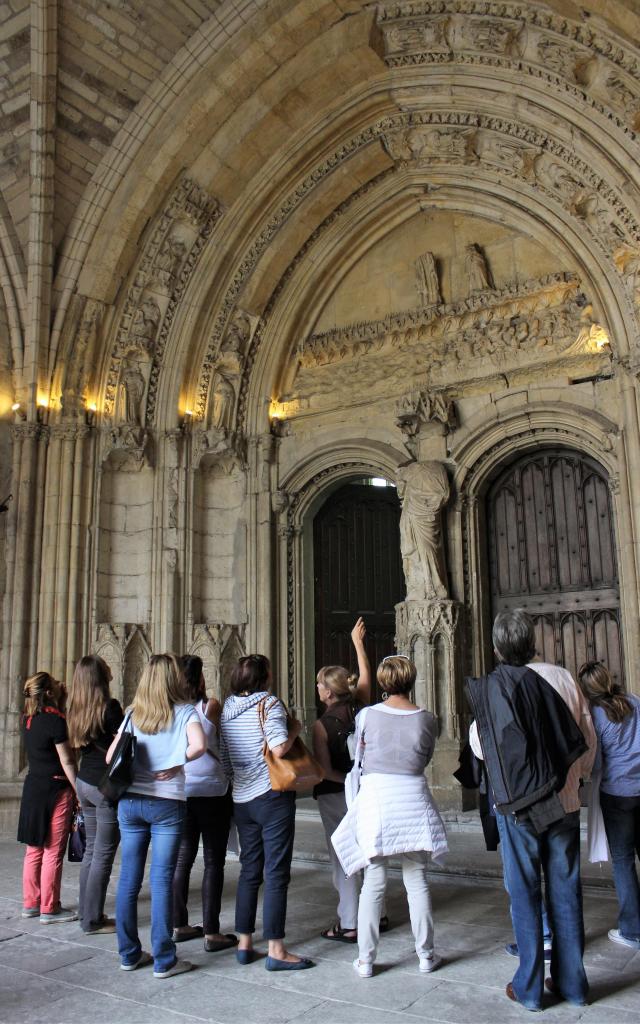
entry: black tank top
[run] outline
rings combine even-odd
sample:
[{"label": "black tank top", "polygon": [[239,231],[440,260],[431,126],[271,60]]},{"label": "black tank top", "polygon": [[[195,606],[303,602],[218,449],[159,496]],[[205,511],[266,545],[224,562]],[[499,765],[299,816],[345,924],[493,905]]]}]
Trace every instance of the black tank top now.
[{"label": "black tank top", "polygon": [[[347,738],[355,730],[355,718],[362,705],[349,698],[331,705],[323,714],[320,720],[327,734],[329,755],[332,769],[347,774],[351,769],[352,763],[347,746]],[[324,780],[314,788],[314,797],[328,793],[344,792],[344,783],[340,783],[330,780]]]}]

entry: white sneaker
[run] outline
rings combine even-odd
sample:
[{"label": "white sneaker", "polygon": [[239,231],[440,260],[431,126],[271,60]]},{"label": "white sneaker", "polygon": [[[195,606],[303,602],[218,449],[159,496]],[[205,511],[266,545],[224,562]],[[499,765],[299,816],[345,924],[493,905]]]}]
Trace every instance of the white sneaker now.
[{"label": "white sneaker", "polygon": [[419,957],[419,969],[421,973],[431,973],[441,966],[443,958],[434,953],[429,957]]},{"label": "white sneaker", "polygon": [[362,962],[358,959],[353,960],[353,968],[361,978],[372,978],[373,968],[372,963],[366,963]]},{"label": "white sneaker", "polygon": [[608,931],[608,938],[614,942],[636,950],[640,950],[640,940],[636,940],[624,937],[620,932],[619,929],[613,929]]},{"label": "white sneaker", "polygon": [[141,951],[139,959],[135,963],[129,964],[120,963],[120,969],[127,972],[130,972],[153,963],[153,958],[151,954],[145,951]]},{"label": "white sneaker", "polygon": [[154,978],[163,979],[191,971],[194,967],[193,963],[186,960],[176,960],[176,962],[169,968],[164,971],[154,971],[153,974]]}]

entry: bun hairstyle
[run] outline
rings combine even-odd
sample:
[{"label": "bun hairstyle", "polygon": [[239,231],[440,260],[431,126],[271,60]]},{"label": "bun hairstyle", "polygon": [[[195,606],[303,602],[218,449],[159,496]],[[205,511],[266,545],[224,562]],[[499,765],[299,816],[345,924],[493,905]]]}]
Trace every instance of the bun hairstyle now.
[{"label": "bun hairstyle", "polygon": [[344,667],[335,665],[322,667],[317,674],[316,681],[328,689],[339,700],[343,700],[355,696],[358,683],[358,676],[350,673]]},{"label": "bun hairstyle", "polygon": [[609,671],[601,661],[583,663],[578,674],[578,681],[580,688],[590,704],[602,707],[608,719],[613,722],[617,723],[621,722],[633,711],[633,707],[621,685],[613,680]]},{"label": "bun hairstyle", "polygon": [[38,672],[26,680],[23,689],[23,694],[25,698],[24,715],[28,717],[40,713],[45,705],[56,706],[58,702],[55,694],[56,682],[48,672]]},{"label": "bun hairstyle", "polygon": [[406,695],[413,689],[417,674],[416,666],[409,658],[399,655],[386,657],[379,665],[377,671],[377,681],[383,694],[388,696],[397,695]]}]

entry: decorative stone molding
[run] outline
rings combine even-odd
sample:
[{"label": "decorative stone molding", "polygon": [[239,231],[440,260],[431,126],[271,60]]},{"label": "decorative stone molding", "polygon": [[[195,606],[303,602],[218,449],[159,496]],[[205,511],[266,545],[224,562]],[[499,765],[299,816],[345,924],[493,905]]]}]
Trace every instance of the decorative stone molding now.
[{"label": "decorative stone molding", "polygon": [[520,72],[544,79],[573,93],[583,102],[587,101],[601,111],[613,111],[621,127],[628,131],[637,129],[640,110],[640,66],[637,54],[611,32],[557,15],[543,5],[528,5],[480,0],[426,0],[378,6],[377,24],[382,34],[385,61],[390,68],[430,64],[478,64],[518,68]]},{"label": "decorative stone molding", "polygon": [[83,304],[80,320],[74,337],[64,381],[61,398],[62,413],[65,418],[78,419],[86,416],[86,395],[87,381],[90,371],[89,360],[96,347],[97,338],[106,309],[105,304],[98,300],[76,296],[77,301]]},{"label": "decorative stone molding", "polygon": [[141,418],[141,425],[153,423],[159,374],[167,339],[177,309],[206,242],[223,211],[219,202],[186,175],[177,184],[149,234],[132,274],[132,280],[117,330],[108,373],[104,404],[105,415],[112,419],[116,413],[116,400],[122,361],[128,352],[133,352],[149,361],[145,411]]},{"label": "decorative stone molding", "polygon": [[108,428],[102,431],[102,466],[110,457],[113,464],[123,470],[134,472],[140,471],[144,465],[151,465],[151,435],[143,427],[126,424],[120,427]]},{"label": "decorative stone molding", "polygon": [[112,671],[112,692],[125,706],[130,703],[135,693],[142,670],[153,652],[148,641],[149,629],[148,624],[118,623],[98,623],[96,628],[93,652],[103,658]]},{"label": "decorative stone molding", "polygon": [[214,427],[207,430],[195,430],[192,434],[192,465],[195,469],[200,466],[204,459],[211,461],[226,475],[230,475],[234,469],[244,470],[246,466],[246,441],[241,435]]},{"label": "decorative stone molding", "polygon": [[238,658],[245,655],[245,624],[201,623],[193,625],[193,633],[189,653],[200,657],[203,662],[203,671],[208,691],[219,699],[223,698],[228,688],[230,672]]}]

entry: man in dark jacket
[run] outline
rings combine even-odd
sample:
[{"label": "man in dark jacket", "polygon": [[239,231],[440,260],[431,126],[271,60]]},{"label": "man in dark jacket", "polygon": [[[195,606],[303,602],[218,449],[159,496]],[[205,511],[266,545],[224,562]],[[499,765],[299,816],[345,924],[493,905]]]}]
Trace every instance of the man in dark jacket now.
[{"label": "man in dark jacket", "polygon": [[494,797],[502,850],[505,886],[510,897],[513,923],[520,957],[520,965],[506,991],[509,997],[531,1010],[541,1010],[544,987],[544,950],[541,918],[542,906],[541,869],[545,874],[548,909],[553,936],[551,974],[546,987],[573,1004],[585,1005],[588,985],[582,961],[584,941],[579,853],[579,810],[566,811],[558,795],[565,785],[568,770],[588,750],[581,730],[561,696],[528,665],[535,653],[535,635],[532,619],[523,611],[500,612],[493,625],[493,644],[499,664],[489,676],[467,682],[467,693],[474,713],[480,747]]}]

